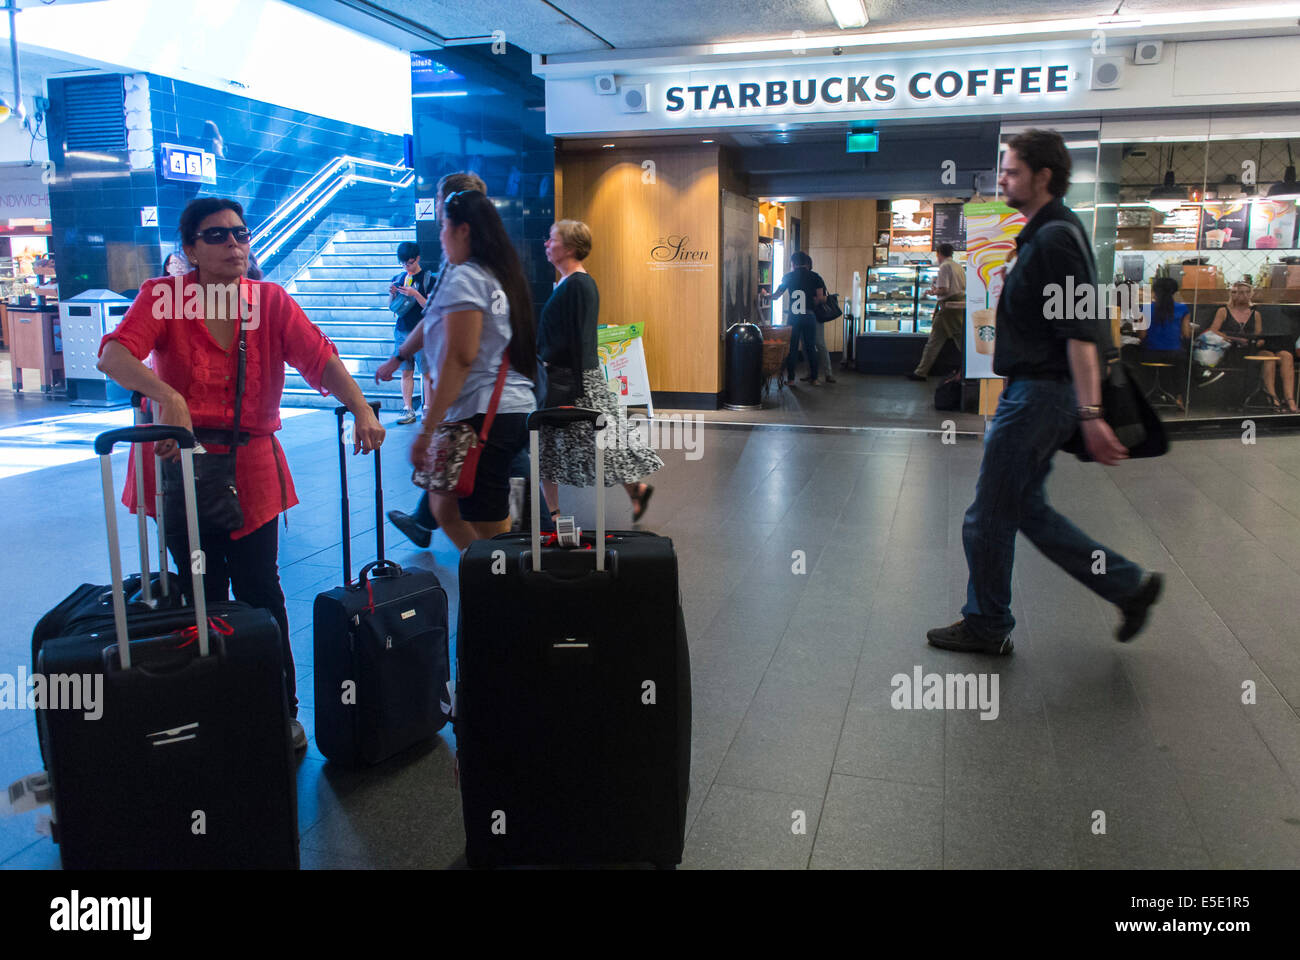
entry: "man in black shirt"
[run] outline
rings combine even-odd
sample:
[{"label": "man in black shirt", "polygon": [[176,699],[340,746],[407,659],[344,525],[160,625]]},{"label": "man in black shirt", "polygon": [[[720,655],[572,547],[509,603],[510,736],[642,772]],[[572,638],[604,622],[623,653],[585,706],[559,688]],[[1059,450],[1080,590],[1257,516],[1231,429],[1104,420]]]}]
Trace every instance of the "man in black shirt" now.
[{"label": "man in black shirt", "polygon": [[820,275],[812,271],[812,259],[805,253],[797,251],[791,255],[792,270],[783,276],[780,285],[771,294],[773,301],[788,291],[790,295],[789,322],[791,329],[790,347],[787,356],[787,379],[789,384],[795,384],[797,358],[801,343],[809,365],[808,383],[819,386],[818,371],[818,354],[816,339],[818,321],[815,316],[814,305],[827,299],[824,281]]},{"label": "man in black shirt", "polygon": [[1002,654],[1012,651],[1011,582],[1016,533],[1021,530],[1046,556],[1119,609],[1123,618],[1116,639],[1129,641],[1142,629],[1163,585],[1160,573],[1145,574],[1140,567],[1088,537],[1046,502],[1045,483],[1055,451],[1079,429],[1089,455],[1109,466],[1126,458],[1127,452],[1101,415],[1096,311],[1076,311],[1072,302],[1063,319],[1046,319],[1045,305],[1053,294],[1095,283],[1095,271],[1080,221],[1061,201],[1069,186],[1071,162],[1063,140],[1055,131],[1029,130],[1013,138],[1002,156],[999,186],[1007,204],[1027,216],[997,305],[994,371],[1007,380],[987,435],[974,501],[965,516],[962,534],[970,577],[962,621],[927,632],[930,644],[946,649]]}]

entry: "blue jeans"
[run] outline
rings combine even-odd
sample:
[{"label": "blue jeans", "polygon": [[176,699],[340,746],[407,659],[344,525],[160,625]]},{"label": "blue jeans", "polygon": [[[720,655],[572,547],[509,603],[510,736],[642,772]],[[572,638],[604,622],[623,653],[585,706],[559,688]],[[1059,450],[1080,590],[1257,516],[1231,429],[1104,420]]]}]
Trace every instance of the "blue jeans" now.
[{"label": "blue jeans", "polygon": [[[1076,398],[1071,382],[1020,379],[1008,381],[988,431],[974,501],[964,516],[963,539],[969,572],[967,601],[962,612],[970,630],[983,639],[998,639],[1009,634],[1016,623],[1010,609],[1012,571],[1017,530],[1023,533],[1043,554],[1084,585],[1112,603],[1122,603],[1138,592],[1143,576],[1142,568],[1093,540],[1047,503],[1044,486],[1055,453],[1077,427]],[[1098,550],[1104,557],[1104,568],[1095,558]]]},{"label": "blue jeans", "polygon": [[818,352],[816,344],[817,321],[811,318],[799,319],[792,318],[790,345],[786,360],[789,380],[794,380],[796,375],[796,363],[801,341],[804,354],[808,361],[810,379],[816,379],[818,370]]}]

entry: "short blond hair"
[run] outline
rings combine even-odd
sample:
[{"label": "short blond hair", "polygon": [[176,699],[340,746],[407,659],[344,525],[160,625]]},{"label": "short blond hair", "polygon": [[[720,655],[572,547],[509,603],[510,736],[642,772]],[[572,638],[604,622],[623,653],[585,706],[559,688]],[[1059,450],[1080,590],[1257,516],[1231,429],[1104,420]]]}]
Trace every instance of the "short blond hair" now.
[{"label": "short blond hair", "polygon": [[572,250],[576,259],[582,261],[590,254],[592,247],[592,234],[590,229],[584,222],[566,219],[555,222],[554,227],[558,239],[566,246]]}]

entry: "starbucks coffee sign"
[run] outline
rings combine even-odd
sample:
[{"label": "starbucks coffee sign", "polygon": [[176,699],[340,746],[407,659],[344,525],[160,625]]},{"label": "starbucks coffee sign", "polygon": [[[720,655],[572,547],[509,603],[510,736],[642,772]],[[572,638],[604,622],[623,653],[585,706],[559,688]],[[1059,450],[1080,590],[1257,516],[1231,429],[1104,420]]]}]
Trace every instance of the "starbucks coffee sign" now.
[{"label": "starbucks coffee sign", "polygon": [[1071,68],[1066,64],[999,66],[953,62],[918,67],[869,69],[825,72],[813,69],[801,73],[787,68],[780,77],[682,83],[665,86],[663,107],[667,113],[762,112],[774,108],[792,112],[806,107],[810,112],[845,107],[856,109],[874,105],[921,105],[931,102],[961,103],[965,101],[997,99],[1006,100],[1069,93],[1073,81]]}]

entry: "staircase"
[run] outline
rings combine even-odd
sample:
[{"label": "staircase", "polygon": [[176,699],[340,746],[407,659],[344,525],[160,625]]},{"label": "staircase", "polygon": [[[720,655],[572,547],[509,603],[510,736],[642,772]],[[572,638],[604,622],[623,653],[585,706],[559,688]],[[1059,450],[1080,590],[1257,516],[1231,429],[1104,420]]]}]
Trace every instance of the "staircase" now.
[{"label": "staircase", "polygon": [[[367,228],[341,230],[284,286],[311,319],[335,343],[345,366],[358,382],[368,400],[378,400],[385,411],[402,409],[400,377],[382,385],[374,383],[374,372],[395,350],[393,337],[394,315],[389,311],[388,281],[403,269],[395,257],[398,243],[415,240],[414,229]],[[288,407],[334,407],[338,402],[333,396],[324,397],[308,385],[297,371],[287,366],[283,402]]]}]

